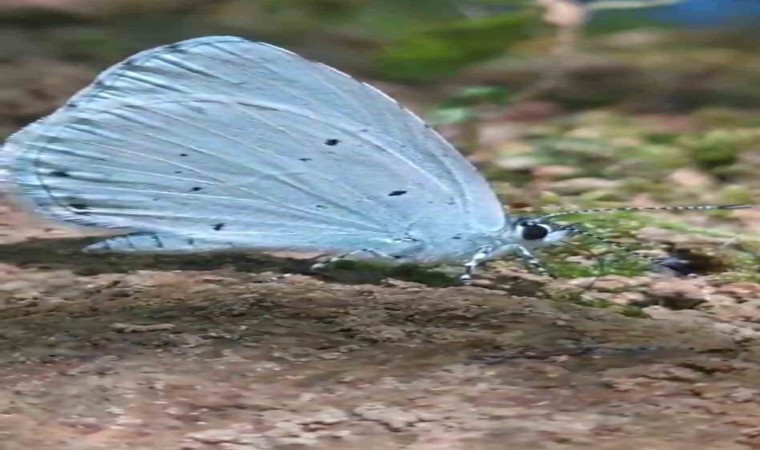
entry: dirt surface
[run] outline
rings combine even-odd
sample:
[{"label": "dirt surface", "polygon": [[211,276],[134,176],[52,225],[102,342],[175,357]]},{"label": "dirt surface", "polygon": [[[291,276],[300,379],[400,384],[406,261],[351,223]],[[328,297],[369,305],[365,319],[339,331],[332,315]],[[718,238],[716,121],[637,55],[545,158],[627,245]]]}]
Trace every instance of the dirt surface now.
[{"label": "dirt surface", "polygon": [[[31,449],[357,449],[589,449],[740,449],[760,447],[760,328],[745,317],[728,318],[693,310],[674,311],[656,305],[646,309],[654,318],[628,318],[614,311],[479,287],[432,288],[413,283],[389,280],[378,285],[328,281],[297,275],[278,282],[266,282],[273,270],[292,269],[293,261],[227,255],[164,258],[84,255],[78,252],[82,238],[62,238],[63,232],[42,228],[5,208],[3,216],[0,285],[0,433],[2,450]],[[637,280],[610,277],[600,281],[602,289],[621,285],[634,292]],[[658,293],[652,286],[674,282],[665,278],[649,282],[647,299]],[[526,275],[527,291],[536,293],[539,282]],[[745,294],[758,285],[733,283],[755,307]],[[693,279],[674,283],[686,291]],[[19,240],[18,235],[46,239]]]},{"label": "dirt surface", "polygon": [[[760,449],[760,284],[721,281],[711,278],[676,279],[668,276],[604,277],[587,290],[582,279],[550,282],[497,265],[492,272],[500,282],[490,287],[432,287],[400,280],[364,279],[340,272],[321,277],[297,275],[278,281],[267,281],[273,274],[303,269],[300,261],[240,255],[215,255],[166,258],[86,255],[79,252],[85,240],[75,232],[52,229],[3,205],[0,213],[0,450],[184,449],[188,450],[325,449],[648,449]],[[24,98],[42,98],[49,105],[74,91],[47,79],[26,79],[5,92],[3,126],[10,130],[45,107],[18,110]],[[617,305],[641,307],[639,317],[626,317],[626,310],[585,306],[571,300],[581,297]]]}]

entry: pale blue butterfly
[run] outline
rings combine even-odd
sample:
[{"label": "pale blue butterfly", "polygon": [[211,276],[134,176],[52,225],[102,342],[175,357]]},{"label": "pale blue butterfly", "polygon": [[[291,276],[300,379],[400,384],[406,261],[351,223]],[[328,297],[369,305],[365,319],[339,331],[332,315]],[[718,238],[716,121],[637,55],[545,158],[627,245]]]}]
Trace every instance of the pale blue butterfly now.
[{"label": "pale blue butterfly", "polygon": [[[429,126],[385,94],[334,69],[273,46],[234,37],[206,37],[144,51],[107,70],[53,114],[10,136],[3,149],[3,166],[20,199],[43,216],[63,222],[122,230],[126,233],[85,247],[85,251],[148,252],[191,252],[230,249],[269,251],[324,252],[342,257],[374,258],[430,264],[462,264],[466,282],[479,263],[514,253],[542,273],[543,269],[530,251],[584,232],[576,225],[557,225],[548,220],[556,215],[516,219],[505,214],[499,200],[475,167]],[[679,209],[723,209],[741,206],[683,207]]]}]

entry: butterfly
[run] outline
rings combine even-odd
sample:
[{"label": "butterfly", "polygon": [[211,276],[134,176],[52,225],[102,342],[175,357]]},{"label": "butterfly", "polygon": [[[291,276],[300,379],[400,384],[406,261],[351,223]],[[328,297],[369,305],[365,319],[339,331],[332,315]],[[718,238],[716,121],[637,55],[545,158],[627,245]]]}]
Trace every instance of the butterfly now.
[{"label": "butterfly", "polygon": [[[553,221],[558,215],[608,211],[585,210],[527,218],[511,217],[474,166],[430,126],[384,93],[339,71],[271,45],[235,37],[219,36],[193,39],[141,52],[106,70],[52,114],[9,137],[0,154],[6,182],[11,184],[21,203],[46,218],[67,223],[118,230],[124,233],[87,246],[85,252],[192,252],[228,250],[320,252],[339,258],[358,258],[426,264],[459,264],[463,269],[462,282],[469,281],[479,264],[514,254],[540,273],[547,273],[533,253],[536,248],[559,243],[584,232],[578,224],[562,225]],[[747,205],[669,207],[669,209],[735,209]]]}]

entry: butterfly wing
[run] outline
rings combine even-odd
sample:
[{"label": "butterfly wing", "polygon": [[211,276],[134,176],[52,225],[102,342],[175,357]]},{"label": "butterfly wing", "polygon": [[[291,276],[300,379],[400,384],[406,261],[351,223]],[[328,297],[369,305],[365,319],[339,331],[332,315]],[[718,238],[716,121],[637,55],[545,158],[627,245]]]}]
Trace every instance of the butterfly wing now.
[{"label": "butterfly wing", "polygon": [[101,252],[140,253],[171,253],[175,254],[199,252],[235,250],[236,244],[229,242],[206,240],[166,233],[142,232],[137,232],[109,238],[86,246],[83,251],[92,253]]},{"label": "butterfly wing", "polygon": [[391,241],[457,232],[485,232],[500,229],[505,218],[491,189],[471,164],[418,118],[378,91],[326,66],[310,62],[284,50],[234,37],[200,38],[140,53],[107,71],[55,113],[11,137],[4,150],[12,157],[12,178],[43,215],[89,225],[163,232],[235,243],[250,248],[355,249]]}]

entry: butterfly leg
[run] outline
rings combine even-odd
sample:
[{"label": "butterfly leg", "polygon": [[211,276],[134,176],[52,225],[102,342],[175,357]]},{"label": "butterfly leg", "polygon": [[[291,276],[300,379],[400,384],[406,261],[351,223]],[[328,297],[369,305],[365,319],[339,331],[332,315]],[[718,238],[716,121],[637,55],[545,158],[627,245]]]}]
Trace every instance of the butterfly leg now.
[{"label": "butterfly leg", "polygon": [[[336,256],[320,262],[315,263],[310,266],[310,270],[314,271],[323,269],[337,262],[351,257],[352,256],[364,253],[370,254],[378,258],[385,259],[397,259],[396,257],[382,252],[371,249],[360,249]],[[282,280],[293,275],[292,273],[283,273],[267,279],[263,281],[268,283]],[[322,255],[315,257],[318,258],[323,257],[327,255]]]},{"label": "butterfly leg", "polygon": [[460,283],[467,285],[471,283],[473,276],[478,265],[487,259],[492,252],[493,248],[489,246],[480,248],[477,253],[472,256],[470,260],[465,263],[464,264],[465,273],[461,274],[459,278]]},{"label": "butterfly leg", "polygon": [[515,251],[522,261],[527,267],[540,275],[551,277],[553,277],[550,273],[542,264],[539,259],[534,256],[532,252],[526,248],[522,246],[516,246]]},{"label": "butterfly leg", "polygon": [[383,259],[394,260],[399,258],[392,255],[372,249],[367,248],[353,251],[333,257],[325,261],[319,262],[312,265],[310,269],[315,270],[323,269],[339,261],[344,260],[356,255],[364,253],[369,254],[379,259]]}]

